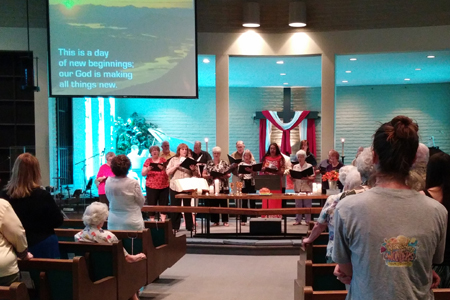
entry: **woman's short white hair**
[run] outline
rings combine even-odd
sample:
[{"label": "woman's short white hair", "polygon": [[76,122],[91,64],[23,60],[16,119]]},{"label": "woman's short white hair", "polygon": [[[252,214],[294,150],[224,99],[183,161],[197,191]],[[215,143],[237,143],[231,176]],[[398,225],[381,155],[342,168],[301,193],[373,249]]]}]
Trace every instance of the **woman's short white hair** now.
[{"label": "woman's short white hair", "polygon": [[354,171],[359,173],[356,168],[352,165],[345,165],[339,169],[339,180],[342,184],[344,187],[347,182],[347,176],[349,173]]},{"label": "woman's short white hair", "polygon": [[409,175],[406,180],[406,184],[411,188],[417,191],[421,191],[421,190],[425,189],[426,175],[426,171],[429,158],[429,150],[427,146],[420,142],[417,151],[415,161],[410,170]]},{"label": "woman's short white hair", "polygon": [[213,152],[217,152],[221,153],[222,152],[220,147],[218,146],[216,146],[212,148],[212,152],[215,153]]},{"label": "woman's short white hair", "polygon": [[300,150],[296,152],[296,156],[297,158],[302,155],[306,157],[307,155],[305,151],[304,150]]},{"label": "woman's short white hair", "polygon": [[362,151],[356,159],[356,167],[360,174],[362,179],[364,182],[368,180],[373,173],[374,172],[373,155],[372,147],[367,147]]},{"label": "woman's short white hair", "polygon": [[88,206],[87,206],[82,218],[83,222],[84,222],[85,226],[97,226],[107,220],[109,212],[106,204],[99,202],[95,201],[97,202],[93,202]]},{"label": "woman's short white hair", "polygon": [[346,181],[344,188],[344,190],[350,190],[354,189],[362,185],[361,174],[357,171],[356,167],[355,169],[353,169],[347,174],[346,178],[345,182]]}]

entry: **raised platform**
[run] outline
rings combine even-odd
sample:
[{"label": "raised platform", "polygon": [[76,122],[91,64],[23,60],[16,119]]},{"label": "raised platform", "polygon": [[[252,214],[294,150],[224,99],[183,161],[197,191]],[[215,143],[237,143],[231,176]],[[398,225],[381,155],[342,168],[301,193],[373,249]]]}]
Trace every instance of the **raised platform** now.
[{"label": "raised platform", "polygon": [[301,243],[301,239],[279,239],[281,240],[273,239],[268,240],[248,239],[235,239],[187,238],[187,253],[193,254],[238,255],[299,255]]}]

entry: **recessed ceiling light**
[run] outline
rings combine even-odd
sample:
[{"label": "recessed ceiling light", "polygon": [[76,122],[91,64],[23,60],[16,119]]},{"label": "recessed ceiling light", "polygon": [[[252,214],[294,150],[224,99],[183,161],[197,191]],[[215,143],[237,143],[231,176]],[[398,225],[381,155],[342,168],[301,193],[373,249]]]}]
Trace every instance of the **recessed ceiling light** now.
[{"label": "recessed ceiling light", "polygon": [[356,58],[350,58],[350,61],[356,61],[358,59]]},{"label": "recessed ceiling light", "polygon": [[285,76],[287,74],[285,73],[280,73],[281,76]]},{"label": "recessed ceiling light", "polygon": [[426,57],[431,59],[436,57],[433,55],[429,55]]},{"label": "recessed ceiling light", "polygon": [[346,80],[341,81],[344,83],[348,83],[348,81]]},{"label": "recessed ceiling light", "polygon": [[284,64],[284,61],[280,60],[280,61],[275,62],[278,64]]},{"label": "recessed ceiling light", "polygon": [[204,58],[203,61],[203,63],[210,63],[210,60],[208,58]]},{"label": "recessed ceiling light", "polygon": [[344,71],[347,73],[351,73],[353,71],[347,70],[349,71]]},{"label": "recessed ceiling light", "polygon": [[414,69],[417,71],[418,71],[422,70],[419,68]]},{"label": "recessed ceiling light", "polygon": [[288,85],[288,83],[283,83],[284,85]]},{"label": "recessed ceiling light", "polygon": [[410,81],[410,78],[406,78],[403,80],[407,81]]}]

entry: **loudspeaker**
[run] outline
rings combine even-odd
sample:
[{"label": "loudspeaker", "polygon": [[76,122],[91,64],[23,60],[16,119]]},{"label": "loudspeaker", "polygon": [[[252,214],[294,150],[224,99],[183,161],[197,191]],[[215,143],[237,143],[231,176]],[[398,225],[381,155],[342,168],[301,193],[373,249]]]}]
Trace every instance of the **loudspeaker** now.
[{"label": "loudspeaker", "polygon": [[252,218],[249,225],[250,229],[250,234],[259,235],[281,235],[281,219],[277,218]]},{"label": "loudspeaker", "polygon": [[21,78],[21,89],[24,90],[34,89],[34,80],[33,59],[33,54],[34,53],[30,52],[28,54],[20,57],[19,61],[20,65]]}]

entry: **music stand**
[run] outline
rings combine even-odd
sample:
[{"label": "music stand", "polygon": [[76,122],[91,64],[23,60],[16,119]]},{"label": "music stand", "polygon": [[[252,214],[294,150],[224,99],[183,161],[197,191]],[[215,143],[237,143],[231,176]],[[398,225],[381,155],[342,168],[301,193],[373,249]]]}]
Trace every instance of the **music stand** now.
[{"label": "music stand", "polygon": [[92,199],[92,191],[93,177],[91,177],[88,182],[86,186],[85,190],[83,194],[87,195],[86,194],[86,192],[89,190],[90,199]]},{"label": "music stand", "polygon": [[281,188],[280,177],[275,175],[255,175],[255,186],[256,190],[260,190],[261,188],[265,187],[271,190],[281,190]]}]

